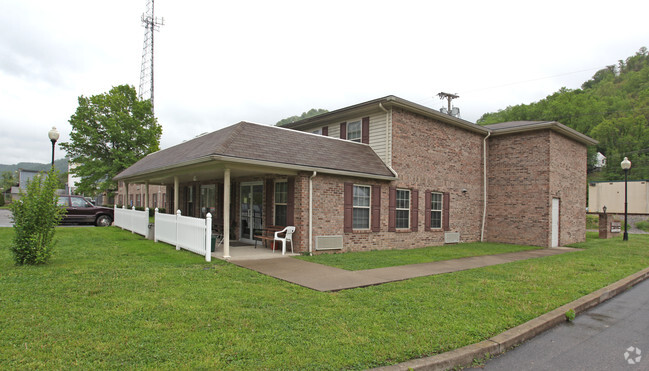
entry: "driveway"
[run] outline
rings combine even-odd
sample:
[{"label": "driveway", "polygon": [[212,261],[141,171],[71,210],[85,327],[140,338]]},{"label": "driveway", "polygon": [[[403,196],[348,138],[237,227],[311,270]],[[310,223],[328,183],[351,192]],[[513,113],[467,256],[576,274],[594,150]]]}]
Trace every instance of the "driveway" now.
[{"label": "driveway", "polygon": [[11,215],[12,215],[10,210],[2,209],[0,209],[0,227],[12,227],[13,225],[12,221],[11,220]]}]

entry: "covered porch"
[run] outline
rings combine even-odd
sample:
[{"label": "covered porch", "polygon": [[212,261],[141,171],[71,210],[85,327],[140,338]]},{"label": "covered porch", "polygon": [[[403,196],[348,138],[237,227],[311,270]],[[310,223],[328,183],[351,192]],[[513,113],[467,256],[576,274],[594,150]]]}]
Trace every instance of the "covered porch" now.
[{"label": "covered porch", "polygon": [[[246,258],[268,254],[272,254],[268,241],[258,241],[255,249],[255,236],[265,234],[265,230],[271,226],[275,229],[289,225],[294,225],[294,209],[295,181],[299,171],[282,168],[231,162],[217,159],[211,159],[205,162],[186,166],[181,169],[172,169],[123,180],[128,191],[128,184],[142,184],[147,191],[149,185],[161,185],[167,187],[168,207],[167,214],[179,210],[183,216],[205,218],[209,212],[212,217],[212,232],[223,236],[223,240],[212,256],[225,259]],[[294,251],[297,251],[301,233],[297,233],[293,236]],[[281,248],[272,255],[281,256]],[[290,253],[288,245],[286,250]],[[148,195],[144,199],[148,201]]]}]

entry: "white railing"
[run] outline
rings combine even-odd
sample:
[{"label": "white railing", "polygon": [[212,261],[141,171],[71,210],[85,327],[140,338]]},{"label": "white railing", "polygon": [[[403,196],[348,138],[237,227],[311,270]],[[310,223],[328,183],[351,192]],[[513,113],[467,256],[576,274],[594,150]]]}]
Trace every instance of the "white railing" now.
[{"label": "white railing", "polygon": [[149,212],[147,207],[144,211],[135,210],[135,206],[130,210],[125,208],[125,205],[121,209],[114,205],[114,219],[115,226],[131,231],[132,233],[136,233],[146,237],[148,233],[149,219]]},{"label": "white railing", "polygon": [[177,250],[181,248],[205,256],[206,261],[211,261],[211,253],[212,217],[210,213],[207,214],[206,219],[182,216],[179,209],[175,215],[159,213],[157,207],[155,210],[155,222],[154,241],[160,241],[175,245]]}]

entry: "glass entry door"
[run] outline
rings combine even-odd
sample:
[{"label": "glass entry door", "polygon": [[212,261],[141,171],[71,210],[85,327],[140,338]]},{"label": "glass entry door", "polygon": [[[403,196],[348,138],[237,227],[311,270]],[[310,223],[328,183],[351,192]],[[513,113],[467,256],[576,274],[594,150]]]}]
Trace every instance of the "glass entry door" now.
[{"label": "glass entry door", "polygon": [[240,202],[240,240],[244,242],[254,243],[253,238],[254,234],[261,234],[262,224],[262,212],[263,190],[263,183],[244,183],[241,185]]},{"label": "glass entry door", "polygon": [[201,185],[200,190],[200,217],[204,219],[209,212],[212,215],[213,221],[216,217],[216,185]]}]

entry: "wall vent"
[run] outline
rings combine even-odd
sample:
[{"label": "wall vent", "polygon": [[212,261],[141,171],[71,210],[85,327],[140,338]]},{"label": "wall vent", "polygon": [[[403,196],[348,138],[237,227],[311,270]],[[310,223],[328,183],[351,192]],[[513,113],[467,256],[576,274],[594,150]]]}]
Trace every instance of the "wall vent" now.
[{"label": "wall vent", "polygon": [[460,233],[458,232],[445,232],[445,243],[448,244],[452,244],[459,243],[460,241]]},{"label": "wall vent", "polygon": [[316,248],[315,246],[316,251],[321,250],[343,250],[343,236],[316,236]]}]

